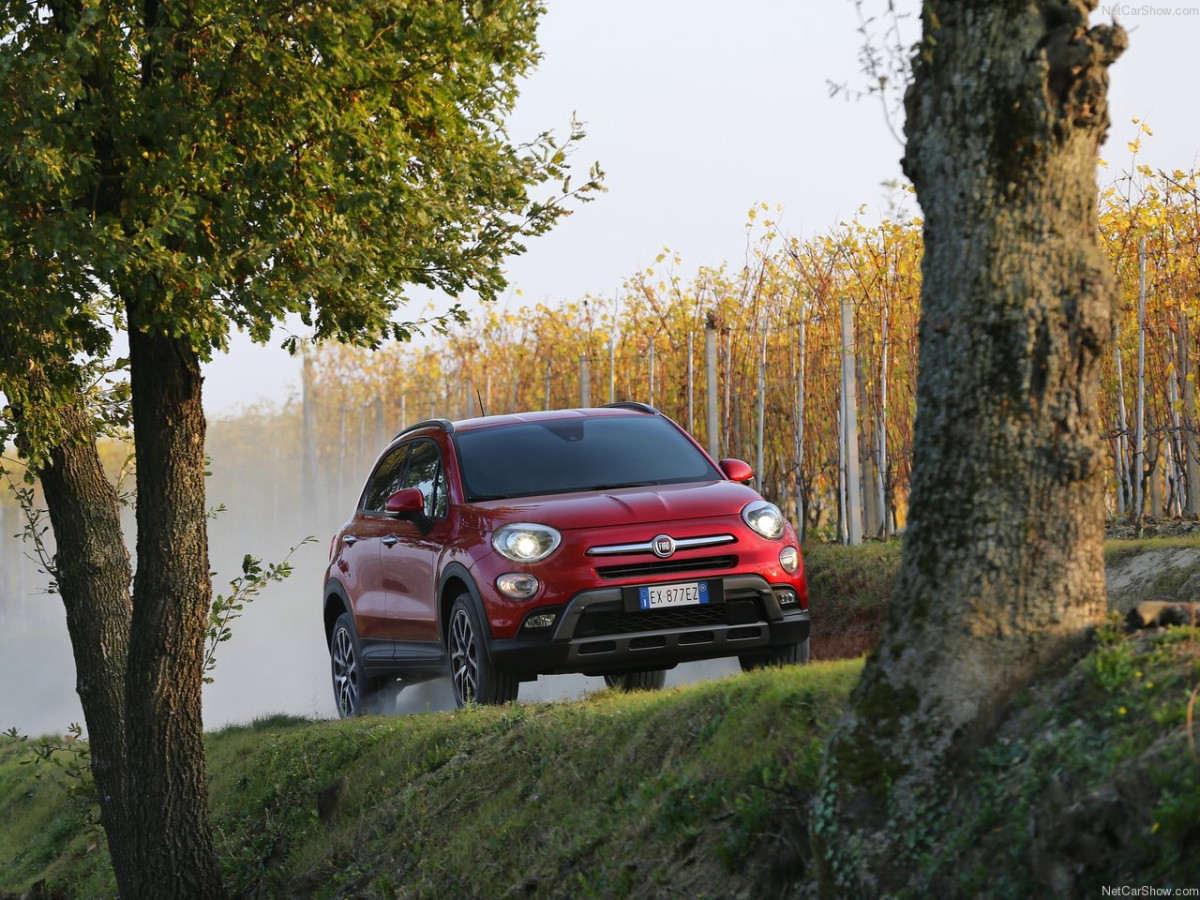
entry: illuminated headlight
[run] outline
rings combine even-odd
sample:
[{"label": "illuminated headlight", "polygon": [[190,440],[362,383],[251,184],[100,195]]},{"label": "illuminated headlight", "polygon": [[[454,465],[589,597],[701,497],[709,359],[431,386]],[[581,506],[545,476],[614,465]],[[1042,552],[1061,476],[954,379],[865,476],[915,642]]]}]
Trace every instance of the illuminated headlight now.
[{"label": "illuminated headlight", "polygon": [[536,577],[525,573],[509,573],[500,576],[496,581],[496,588],[503,594],[512,599],[524,600],[533,596],[539,590],[540,582]]},{"label": "illuminated headlight", "polygon": [[784,516],[777,506],[764,500],[759,500],[748,504],[741,512],[742,518],[752,530],[764,537],[773,540],[780,538],[784,531]]},{"label": "illuminated headlight", "polygon": [[546,558],[556,549],[562,539],[559,532],[551,527],[537,524],[518,523],[504,526],[495,533],[492,540],[494,548],[504,557],[517,563],[534,563]]},{"label": "illuminated headlight", "polygon": [[779,562],[784,571],[791,573],[795,573],[799,567],[800,555],[797,547],[788,546],[781,550],[779,556]]}]

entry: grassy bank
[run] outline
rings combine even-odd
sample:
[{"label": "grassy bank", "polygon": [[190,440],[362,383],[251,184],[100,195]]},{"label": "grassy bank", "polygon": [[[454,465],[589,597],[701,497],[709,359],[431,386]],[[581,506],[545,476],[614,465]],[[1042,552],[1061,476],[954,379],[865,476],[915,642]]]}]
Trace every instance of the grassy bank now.
[{"label": "grassy bank", "polygon": [[[825,740],[860,672],[861,660],[842,660],[730,677],[652,694],[595,693],[578,700],[335,722],[278,717],[210,734],[208,752],[215,829],[229,889],[235,898],[798,898],[814,896],[815,876],[808,839],[809,809]],[[1200,637],[1194,627],[1126,634],[1116,621],[1099,632],[1089,655],[1019,695],[993,741],[946,778],[945,815],[914,825],[909,844],[913,896],[1021,898],[1099,896],[1104,887],[1200,888],[1200,728],[1194,725],[1200,681]],[[79,741],[38,742],[0,736],[0,900],[45,880],[50,896],[86,900],[115,895]],[[813,646],[843,638],[847,648],[880,623],[899,557],[896,545],[869,544],[861,548],[813,548],[807,555],[817,618]],[[1109,567],[1134,558],[1119,545]]]},{"label": "grassy bank", "polygon": [[[735,677],[652,694],[599,693],[574,701],[338,722],[279,719],[213,733],[208,742],[216,830],[230,888],[240,897],[617,897],[622,896],[759,897],[777,894],[807,871],[806,809],[817,775],[822,743],[858,673],[859,662],[836,662]],[[70,885],[74,897],[104,897],[113,893],[101,834],[90,822],[91,806],[70,791],[74,778],[52,767],[20,765],[28,750],[11,737],[0,742],[0,889],[16,892],[45,877],[50,885]],[[345,796],[330,822],[319,818],[317,794],[345,777]]]}]

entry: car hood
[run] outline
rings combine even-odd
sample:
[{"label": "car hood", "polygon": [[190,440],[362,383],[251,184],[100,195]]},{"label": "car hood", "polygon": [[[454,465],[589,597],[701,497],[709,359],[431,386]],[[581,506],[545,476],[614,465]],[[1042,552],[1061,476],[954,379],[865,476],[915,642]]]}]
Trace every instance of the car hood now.
[{"label": "car hood", "polygon": [[553,527],[561,531],[637,523],[648,523],[738,515],[747,503],[762,498],[752,488],[730,481],[721,481],[619,489],[608,491],[551,495],[472,504],[476,510],[493,528],[509,522],[535,522]]}]

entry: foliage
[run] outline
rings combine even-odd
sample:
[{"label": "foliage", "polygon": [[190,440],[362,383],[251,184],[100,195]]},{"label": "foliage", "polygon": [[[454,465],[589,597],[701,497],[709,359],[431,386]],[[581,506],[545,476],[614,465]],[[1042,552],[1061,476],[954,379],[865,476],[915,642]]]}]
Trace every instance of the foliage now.
[{"label": "foliage", "polygon": [[6,462],[0,465],[0,474],[8,490],[1,492],[7,500],[10,495],[20,512],[21,532],[10,537],[18,537],[32,548],[33,555],[39,566],[38,573],[49,577],[47,592],[54,593],[57,589],[54,557],[47,543],[46,537],[51,528],[46,511],[39,501],[36,484],[28,467],[20,466],[23,476],[20,484],[16,481]]},{"label": "foliage", "polygon": [[[283,315],[297,312],[319,338],[331,336],[372,347],[385,337],[404,340],[413,329],[394,317],[412,285],[491,297],[504,285],[500,262],[569,211],[563,202],[599,189],[600,170],[572,185],[568,157],[583,133],[574,122],[565,141],[546,132],[525,143],[513,143],[504,128],[521,79],[538,60],[535,30],[541,7],[535,0],[510,0],[466,5],[365,3],[304,7],[275,2],[255,5],[254,14],[216,0],[182,7],[87,1],[74,5],[8,4],[0,22],[7,39],[0,47],[0,85],[12,99],[0,113],[0,290],[3,294],[3,392],[19,409],[50,411],[89,386],[106,386],[113,333],[128,325],[187,337],[204,356],[225,347],[232,327],[264,342]],[[30,362],[46,374],[44,381],[26,378]]]},{"label": "foliage", "polygon": [[[679,255],[664,249],[653,266],[629,276],[615,295],[483,309],[472,322],[420,347],[389,344],[370,357],[351,348],[325,347],[313,358],[309,386],[316,431],[312,442],[323,467],[344,464],[357,474],[369,466],[382,435],[421,418],[475,416],[480,404],[490,413],[635,399],[653,403],[708,443],[703,347],[710,324],[718,341],[719,443],[722,454],[756,460],[754,409],[759,361],[765,359],[766,437],[761,485],[816,538],[836,538],[839,511],[838,374],[841,346],[838,305],[843,296],[852,300],[857,345],[860,435],[866,481],[883,500],[868,534],[881,534],[904,525],[911,463],[922,221],[903,212],[908,192],[900,192],[894,218],[869,226],[857,216],[809,239],[786,235],[779,212],[760,203],[749,212],[746,257],[738,264],[682,272]],[[1107,499],[1110,515],[1131,513],[1135,391],[1139,239],[1147,236],[1147,496],[1160,515],[1186,512],[1187,461],[1200,455],[1188,436],[1196,433],[1194,354],[1187,353],[1200,339],[1200,318],[1191,307],[1200,265],[1195,173],[1159,172],[1139,165],[1100,192],[1101,241],[1121,287],[1115,347],[1106,364],[1100,412],[1115,465]],[[1120,358],[1125,376],[1119,384],[1115,366]],[[591,385],[584,397],[584,371]]]},{"label": "foliage", "polygon": [[232,623],[242,615],[246,604],[251,603],[268,584],[282,582],[292,574],[291,558],[299,547],[316,542],[316,537],[308,536],[295,546],[291,547],[280,562],[263,565],[261,560],[249,554],[243,557],[241,574],[234,577],[229,583],[230,591],[228,595],[219,593],[214,596],[209,612],[209,620],[203,668],[205,684],[214,680],[210,674],[216,667],[216,652],[220,643],[228,641],[233,635]]}]

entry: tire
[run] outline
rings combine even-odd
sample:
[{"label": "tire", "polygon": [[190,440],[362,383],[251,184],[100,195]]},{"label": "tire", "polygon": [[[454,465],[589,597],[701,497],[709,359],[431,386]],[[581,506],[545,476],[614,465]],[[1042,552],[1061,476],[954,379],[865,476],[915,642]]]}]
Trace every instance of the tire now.
[{"label": "tire", "polygon": [[743,672],[748,672],[763,668],[778,667],[808,663],[810,658],[810,649],[809,638],[788,646],[772,648],[758,653],[741,655],[737,658]]},{"label": "tire", "polygon": [[626,692],[637,691],[650,691],[662,689],[665,684],[666,670],[647,670],[645,671],[633,672],[603,676],[606,684],[609,688],[621,690]]},{"label": "tire", "polygon": [[515,674],[497,669],[491,661],[486,635],[470,594],[462,594],[454,602],[451,609],[447,638],[447,649],[450,660],[450,676],[456,703],[460,708],[470,704],[497,705],[516,700],[520,681]]},{"label": "tire", "polygon": [[369,678],[363,672],[361,655],[352,615],[343,612],[335,622],[330,640],[331,677],[336,707],[341,718],[351,718],[371,712],[383,711],[389,697],[394,708],[396,693],[390,690],[387,679]]}]

